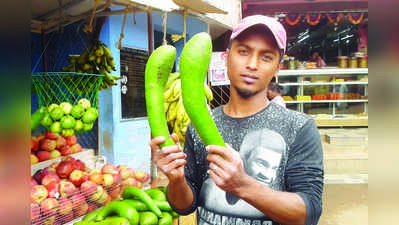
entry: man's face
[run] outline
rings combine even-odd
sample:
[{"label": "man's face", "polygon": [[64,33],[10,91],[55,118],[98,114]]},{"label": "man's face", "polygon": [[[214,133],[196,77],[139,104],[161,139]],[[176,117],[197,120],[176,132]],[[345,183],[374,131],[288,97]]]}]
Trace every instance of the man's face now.
[{"label": "man's face", "polygon": [[251,151],[249,158],[247,159],[248,165],[246,168],[248,174],[253,177],[257,180],[264,183],[269,184],[275,179],[276,175],[281,159],[282,155],[272,150],[261,147],[257,147]]},{"label": "man's face", "polygon": [[274,39],[271,35],[267,36],[259,33],[254,33],[250,34],[249,32],[240,35],[246,35],[240,40],[235,39],[232,43],[227,59],[227,69],[232,89],[241,97],[246,99],[258,94],[266,94],[266,88],[272,78],[277,74],[279,67],[279,50]]}]

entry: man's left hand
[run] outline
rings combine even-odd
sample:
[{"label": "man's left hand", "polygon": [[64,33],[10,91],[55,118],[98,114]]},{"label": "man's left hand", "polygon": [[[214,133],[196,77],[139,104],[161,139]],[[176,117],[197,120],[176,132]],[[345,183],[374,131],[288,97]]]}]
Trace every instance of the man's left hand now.
[{"label": "man's left hand", "polygon": [[210,145],[205,148],[209,153],[207,159],[210,163],[209,168],[210,166],[209,174],[211,178],[218,187],[227,192],[230,192],[234,194],[237,194],[242,186],[245,185],[245,179],[248,175],[245,173],[243,162],[238,152],[229,146],[225,148],[220,146]]}]

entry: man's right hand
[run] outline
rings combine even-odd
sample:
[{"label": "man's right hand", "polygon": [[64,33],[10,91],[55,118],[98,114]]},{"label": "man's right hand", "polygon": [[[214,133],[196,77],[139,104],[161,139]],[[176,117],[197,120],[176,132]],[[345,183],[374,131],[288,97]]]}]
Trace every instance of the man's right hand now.
[{"label": "man's right hand", "polygon": [[166,146],[161,149],[159,146],[161,144],[165,141],[165,138],[161,136],[156,137],[151,140],[150,145],[152,152],[152,160],[157,166],[168,178],[170,182],[179,182],[184,180],[184,166],[186,163],[186,155],[183,150],[179,143],[179,137],[175,134],[170,135],[172,139],[177,145]]}]

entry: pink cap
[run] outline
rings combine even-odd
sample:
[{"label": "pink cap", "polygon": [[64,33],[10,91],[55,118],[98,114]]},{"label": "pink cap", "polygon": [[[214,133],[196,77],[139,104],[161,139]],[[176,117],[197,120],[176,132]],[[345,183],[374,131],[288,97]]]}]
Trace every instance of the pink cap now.
[{"label": "pink cap", "polygon": [[282,24],[275,19],[271,17],[260,15],[252,15],[254,16],[249,16],[242,19],[239,23],[234,29],[231,35],[230,39],[232,40],[236,38],[240,33],[248,28],[253,26],[255,25],[262,24],[264,25],[272,32],[277,43],[279,48],[283,50],[284,54],[285,53],[286,47],[286,41],[287,39],[286,32]]}]

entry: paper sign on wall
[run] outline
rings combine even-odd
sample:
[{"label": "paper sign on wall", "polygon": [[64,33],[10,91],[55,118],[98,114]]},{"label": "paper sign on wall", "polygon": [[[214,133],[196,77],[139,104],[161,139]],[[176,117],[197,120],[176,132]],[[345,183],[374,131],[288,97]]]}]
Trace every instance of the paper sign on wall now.
[{"label": "paper sign on wall", "polygon": [[230,82],[227,75],[227,69],[225,64],[227,55],[226,52],[213,52],[212,55],[208,73],[209,74],[209,78],[212,86],[230,85]]}]

